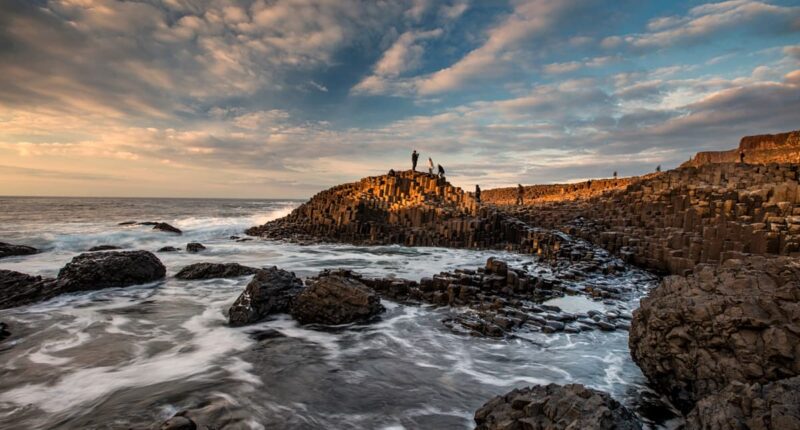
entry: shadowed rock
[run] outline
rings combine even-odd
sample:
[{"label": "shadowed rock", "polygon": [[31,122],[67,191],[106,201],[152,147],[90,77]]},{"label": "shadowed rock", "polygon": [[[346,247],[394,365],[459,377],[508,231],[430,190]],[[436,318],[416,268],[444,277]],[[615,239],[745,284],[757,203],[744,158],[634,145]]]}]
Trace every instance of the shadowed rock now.
[{"label": "shadowed rock", "polygon": [[161,222],[154,224],[153,230],[157,230],[167,232],[179,234],[183,234],[181,230],[167,223]]},{"label": "shadowed rock", "polygon": [[243,266],[237,263],[215,263],[203,262],[189,265],[181,269],[175,276],[176,278],[188,280],[223,278],[230,278],[255,274],[258,269],[253,267]]},{"label": "shadowed rock", "polygon": [[687,430],[699,429],[710,430],[728,430],[751,429],[769,430],[800,429],[800,377],[794,377],[763,385],[758,383],[746,384],[735,382],[720,392],[700,400],[687,418],[686,425]]},{"label": "shadowed rock", "polygon": [[641,302],[641,307],[634,312],[629,341],[632,356],[656,388],[668,395],[679,408],[686,412],[701,398],[718,392],[733,382],[766,383],[800,374],[800,261],[793,258],[751,257],[745,260],[729,260],[718,267],[700,265],[695,270],[695,274],[687,277],[669,276]]},{"label": "shadowed rock", "polygon": [[255,275],[244,290],[231,307],[229,313],[229,321],[231,326],[241,326],[257,322],[272,314],[288,312],[291,302],[303,288],[303,282],[292,273],[275,267],[257,270]]},{"label": "shadowed rock", "polygon": [[166,246],[161,248],[156,252],[176,252],[180,251],[180,249],[175,247],[170,246]]},{"label": "shadowed rock", "polygon": [[162,423],[150,428],[161,430],[240,429],[251,428],[252,418],[243,408],[230,402],[230,401],[224,398],[218,397],[206,401],[193,408],[180,411],[171,418]]},{"label": "shadowed rock", "polygon": [[187,252],[195,253],[206,249],[207,248],[203,245],[199,243],[195,242],[191,242],[186,245],[186,248]]},{"label": "shadowed rock", "polygon": [[494,430],[523,429],[552,430],[641,430],[641,425],[635,415],[607,394],[578,384],[563,385],[550,384],[545,386],[537,386],[514,390],[504,395],[496,397],[485,404],[475,413],[476,430]]},{"label": "shadowed rock", "polygon": [[1,242],[0,243],[0,258],[8,257],[12,256],[27,255],[35,254],[39,251],[37,249],[29,246],[21,245],[17,245]]},{"label": "shadowed rock", "polygon": [[51,298],[61,293],[55,279],[44,279],[40,276],[34,276],[10,270],[0,270],[0,309],[9,308],[26,305]]},{"label": "shadowed rock", "polygon": [[100,246],[95,246],[88,249],[88,252],[93,252],[104,251],[115,250],[122,249],[118,246],[112,245],[98,245]]},{"label": "shadowed rock", "polygon": [[77,256],[58,272],[58,282],[68,291],[92,290],[110,287],[121,287],[152,282],[164,278],[166,271],[165,267],[155,255],[147,251],[118,251],[83,254]]},{"label": "shadowed rock", "polygon": [[364,284],[355,279],[336,275],[329,275],[310,280],[310,285],[301,292],[294,300],[291,306],[291,314],[299,323],[306,324],[312,323],[336,325],[368,320],[383,311],[379,296]]},{"label": "shadowed rock", "polygon": [[12,334],[8,331],[8,327],[6,323],[0,322],[0,341],[1,341],[10,336]]}]

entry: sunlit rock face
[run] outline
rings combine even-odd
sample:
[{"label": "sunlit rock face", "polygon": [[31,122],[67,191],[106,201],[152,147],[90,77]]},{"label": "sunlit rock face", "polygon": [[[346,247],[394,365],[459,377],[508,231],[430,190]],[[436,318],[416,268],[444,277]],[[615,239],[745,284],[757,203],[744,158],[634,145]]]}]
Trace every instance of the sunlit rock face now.
[{"label": "sunlit rock face", "polygon": [[729,163],[740,162],[761,164],[772,163],[800,163],[800,129],[786,133],[746,136],[742,138],[737,148],[725,151],[717,151],[699,152],[690,160],[681,166],[700,166],[712,163]]}]

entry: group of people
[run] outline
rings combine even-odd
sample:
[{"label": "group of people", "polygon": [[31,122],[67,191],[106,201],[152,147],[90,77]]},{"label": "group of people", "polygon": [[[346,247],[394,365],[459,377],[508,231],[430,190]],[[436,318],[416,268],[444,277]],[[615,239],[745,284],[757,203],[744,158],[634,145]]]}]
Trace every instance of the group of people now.
[{"label": "group of people", "polygon": [[[418,163],[419,157],[419,153],[415,150],[413,150],[412,155],[412,170],[415,171]],[[445,174],[445,170],[440,164],[436,164],[439,178],[444,178]],[[434,168],[434,164],[431,158],[429,156],[428,161],[429,174],[433,175]]]}]

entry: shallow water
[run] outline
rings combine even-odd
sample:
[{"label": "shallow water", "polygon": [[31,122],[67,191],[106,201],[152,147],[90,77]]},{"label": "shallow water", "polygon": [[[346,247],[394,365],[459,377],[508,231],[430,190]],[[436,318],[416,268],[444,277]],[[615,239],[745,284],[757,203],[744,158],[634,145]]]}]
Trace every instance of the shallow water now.
[{"label": "shallow water", "polygon": [[[38,255],[0,259],[0,268],[53,277],[69,259],[92,246],[107,244],[150,250],[200,241],[209,248],[202,253],[157,253],[169,270],[167,279],[153,284],[64,296],[36,305],[0,311],[0,320],[9,324],[12,337],[0,344],[0,428],[120,428],[147,426],[212,399],[225,401],[236,428],[471,428],[473,412],[491,397],[530,384],[577,382],[612,393],[615,398],[668,428],[672,425],[653,412],[653,400],[641,373],[629,357],[626,331],[571,334],[519,333],[516,338],[501,340],[470,337],[450,332],[440,321],[454,310],[424,306],[408,306],[384,301],[387,311],[376,323],[332,328],[301,327],[284,315],[253,326],[229,328],[225,313],[250,278],[183,282],[170,276],[185,265],[201,261],[232,262],[257,266],[276,265],[306,277],[326,268],[351,268],[368,275],[417,279],[447,270],[480,267],[489,256],[499,256],[514,265],[537,268],[528,257],[496,252],[389,246],[300,245],[263,241],[235,242],[228,238],[245,228],[288,213],[298,202],[256,200],[96,199],[44,199],[0,198],[0,241],[35,245],[46,251]],[[624,304],[631,311],[655,279],[642,272],[632,270],[604,282],[634,283],[641,291]],[[117,226],[125,220],[166,221],[184,230],[183,237],[155,231],[146,226]],[[556,300],[565,311],[604,309],[604,305],[578,296]],[[655,412],[664,412],[664,405],[655,402]]]}]

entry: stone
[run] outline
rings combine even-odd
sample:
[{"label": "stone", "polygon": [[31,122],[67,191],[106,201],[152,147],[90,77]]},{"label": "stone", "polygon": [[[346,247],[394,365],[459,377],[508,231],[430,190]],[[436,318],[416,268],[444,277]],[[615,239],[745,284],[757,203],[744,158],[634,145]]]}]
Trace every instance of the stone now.
[{"label": "stone", "polygon": [[800,377],[793,377],[764,384],[756,383],[749,384],[734,382],[718,393],[711,395],[700,400],[686,419],[686,430],[733,430],[748,429],[771,430],[800,429]]},{"label": "stone", "polygon": [[203,245],[199,243],[195,242],[191,242],[186,245],[186,248],[187,252],[195,253],[206,249],[207,248]]},{"label": "stone", "polygon": [[55,280],[53,279],[44,279],[40,276],[33,276],[19,272],[0,269],[0,309],[4,309],[26,305],[51,298],[61,293]]},{"label": "stone", "polygon": [[753,256],[743,260],[726,260],[721,266],[701,265],[689,277],[669,276],[643,300],[639,309],[633,312],[629,341],[632,357],[657,390],[667,395],[679,409],[687,413],[699,399],[718,392],[733,382],[764,384],[800,374],[800,261],[794,258]]},{"label": "stone", "polygon": [[98,245],[100,246],[95,246],[88,249],[88,252],[93,252],[104,251],[115,250],[122,249],[118,246],[112,245]]},{"label": "stone", "polygon": [[285,313],[289,311],[290,305],[303,288],[303,282],[292,273],[273,266],[273,267],[257,270],[253,279],[249,282],[244,291],[236,300],[229,310],[229,323],[233,326],[241,326],[258,322],[270,315],[277,313]]},{"label": "stone", "polygon": [[8,330],[8,326],[6,323],[0,322],[0,341],[1,341],[10,336],[11,334]]},{"label": "stone", "polygon": [[181,251],[179,250],[181,249],[170,246],[166,246],[161,248],[156,252],[176,252]]},{"label": "stone", "polygon": [[325,275],[309,281],[309,285],[297,296],[291,305],[290,313],[300,324],[318,324],[337,325],[370,320],[384,310],[379,297],[372,289],[355,279],[336,275]]},{"label": "stone", "polygon": [[174,233],[179,234],[177,235],[183,234],[181,230],[167,223],[163,222],[158,222],[160,223],[155,223],[153,227],[153,230],[157,230],[165,232]]},{"label": "stone", "polygon": [[93,290],[110,287],[122,287],[153,282],[165,277],[166,269],[159,259],[153,254],[147,251],[119,251],[84,253],[75,257],[59,271],[57,279],[59,284],[64,291],[72,291]]},{"label": "stone", "polygon": [[36,254],[38,251],[36,248],[28,246],[22,245],[17,245],[1,242],[0,243],[0,258],[15,256]]},{"label": "stone", "polygon": [[637,430],[643,428],[635,415],[607,394],[578,384],[561,385],[550,384],[545,386],[537,386],[513,390],[506,394],[493,398],[476,411],[475,416],[476,430],[499,430],[522,429],[553,430]]},{"label": "stone", "polygon": [[195,263],[184,267],[174,276],[179,279],[190,280],[240,277],[255,274],[258,269],[253,267],[243,266],[237,263],[217,263],[203,262],[201,263]]},{"label": "stone", "polygon": [[211,398],[200,403],[193,407],[181,411],[162,423],[149,427],[154,430],[200,430],[223,429],[243,429],[252,427],[252,415],[243,408],[227,398],[221,396]]}]

